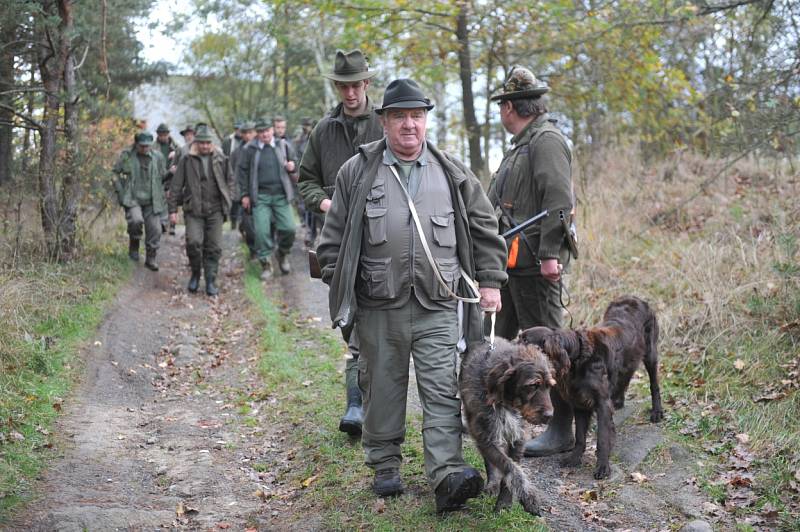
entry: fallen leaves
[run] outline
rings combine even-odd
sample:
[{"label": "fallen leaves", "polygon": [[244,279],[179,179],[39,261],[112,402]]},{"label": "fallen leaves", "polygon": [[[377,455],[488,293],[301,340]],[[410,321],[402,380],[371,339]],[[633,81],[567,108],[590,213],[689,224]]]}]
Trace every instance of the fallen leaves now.
[{"label": "fallen leaves", "polygon": [[185,504],[182,500],[178,504],[176,508],[176,515],[179,519],[199,514],[199,510],[196,509]]},{"label": "fallen leaves", "polygon": [[631,475],[631,479],[635,482],[639,484],[641,484],[648,481],[649,479],[647,476],[639,472],[632,472]]},{"label": "fallen leaves", "polygon": [[318,476],[319,475],[312,475],[304,480],[302,483],[302,487],[304,488],[308,488],[313,482],[317,480]]}]

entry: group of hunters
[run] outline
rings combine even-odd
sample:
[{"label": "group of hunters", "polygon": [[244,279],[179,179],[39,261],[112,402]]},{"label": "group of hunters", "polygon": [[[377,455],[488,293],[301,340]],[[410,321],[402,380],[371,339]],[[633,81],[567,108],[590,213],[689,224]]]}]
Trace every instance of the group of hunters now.
[{"label": "group of hunters", "polygon": [[[285,138],[285,118],[243,123],[217,148],[207,124],[182,129],[185,144],[178,148],[164,123],[156,129],[157,139],[144,132],[136,135],[133,147],[123,152],[114,168],[118,196],[128,224],[130,258],[137,261],[144,228],[147,267],[157,271],[156,254],[162,232],[174,233],[178,207],[183,207],[186,249],[191,269],[188,291],[196,292],[204,271],[207,295],[214,296],[224,220],[228,217],[244,236],[265,280],[273,275],[272,255],[281,273],[290,273],[289,256],[297,228],[292,205],[297,193],[310,247],[318,239],[316,250],[323,282],[329,285],[329,309],[333,326],[340,328],[349,348],[345,369],[346,407],[338,429],[362,440],[367,466],[374,471],[372,490],[381,497],[400,495],[404,489],[400,473],[405,425],[410,356],[413,360],[423,413],[424,465],[439,513],[459,509],[484,489],[482,475],[463,460],[461,410],[457,379],[457,353],[485,337],[484,313],[496,312],[496,334],[513,340],[520,330],[535,326],[562,327],[562,273],[576,253],[568,226],[574,203],[571,182],[571,148],[547,110],[547,86],[524,67],[514,67],[493,99],[498,105],[502,125],[514,137],[487,191],[464,163],[426,138],[428,113],[434,106],[415,80],[395,78],[385,89],[381,106],[367,95],[374,72],[361,51],[337,52],[332,71],[325,75],[334,85],[341,101],[315,124],[304,118],[300,135],[292,141]],[[525,444],[525,456],[545,456],[573,447],[572,410],[553,392],[555,413],[544,434]],[[544,210],[551,214],[507,240],[503,235]]]}]

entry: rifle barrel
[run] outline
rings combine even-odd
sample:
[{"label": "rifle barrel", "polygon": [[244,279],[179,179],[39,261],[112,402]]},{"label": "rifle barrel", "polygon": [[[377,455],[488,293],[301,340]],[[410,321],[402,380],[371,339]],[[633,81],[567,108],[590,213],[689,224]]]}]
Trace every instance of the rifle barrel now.
[{"label": "rifle barrel", "polygon": [[544,210],[531,218],[523,222],[516,226],[509,229],[500,236],[505,238],[509,238],[519,233],[540,220],[550,215],[549,214],[548,210]]}]

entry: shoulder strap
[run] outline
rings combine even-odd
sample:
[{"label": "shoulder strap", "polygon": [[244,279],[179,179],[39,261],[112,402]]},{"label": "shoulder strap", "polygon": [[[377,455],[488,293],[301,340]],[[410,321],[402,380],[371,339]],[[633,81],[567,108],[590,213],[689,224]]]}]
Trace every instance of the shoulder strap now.
[{"label": "shoulder strap", "polygon": [[390,165],[390,169],[397,180],[406,197],[409,208],[427,258],[438,281],[451,298],[468,303],[480,303],[480,293],[476,284],[468,275],[465,270],[461,267],[461,274],[467,284],[473,293],[473,297],[465,297],[459,296],[449,288],[447,284],[443,279],[433,257],[428,244],[420,221],[412,199],[409,195],[394,165]]}]

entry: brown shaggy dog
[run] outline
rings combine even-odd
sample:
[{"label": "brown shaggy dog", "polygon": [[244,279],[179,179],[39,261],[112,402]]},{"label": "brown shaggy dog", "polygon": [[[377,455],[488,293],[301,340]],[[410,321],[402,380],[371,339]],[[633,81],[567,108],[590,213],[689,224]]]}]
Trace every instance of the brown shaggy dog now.
[{"label": "brown shaggy dog", "polygon": [[490,350],[488,344],[482,344],[470,349],[463,357],[459,379],[459,385],[468,430],[484,459],[487,472],[487,492],[498,496],[495,511],[509,507],[518,499],[526,511],[537,516],[540,512],[533,488],[518,463],[522,455],[524,440],[521,419],[537,424],[547,423],[553,412],[549,390],[555,383],[550,363],[538,347],[511,343],[498,338],[494,348]]},{"label": "brown shaggy dog", "polygon": [[547,354],[556,370],[558,383],[557,388],[562,398],[573,407],[575,418],[575,447],[562,464],[568,466],[580,465],[586,444],[586,435],[593,411],[597,413],[597,466],[593,476],[598,479],[605,478],[610,474],[609,457],[615,438],[612,407],[618,410],[624,406],[625,392],[635,371],[643,360],[649,376],[652,407],[650,417],[651,422],[659,422],[663,416],[657,370],[658,360],[657,345],[659,329],[655,315],[646,302],[633,296],[626,296],[613,301],[608,307],[601,322],[597,327],[575,330],[552,329],[545,327],[536,327],[523,331],[520,336],[522,342],[538,346]]}]

